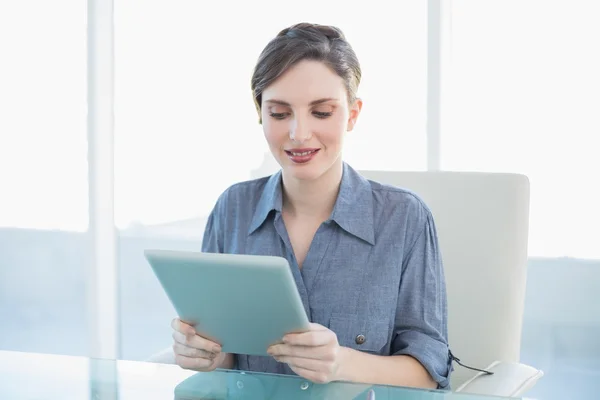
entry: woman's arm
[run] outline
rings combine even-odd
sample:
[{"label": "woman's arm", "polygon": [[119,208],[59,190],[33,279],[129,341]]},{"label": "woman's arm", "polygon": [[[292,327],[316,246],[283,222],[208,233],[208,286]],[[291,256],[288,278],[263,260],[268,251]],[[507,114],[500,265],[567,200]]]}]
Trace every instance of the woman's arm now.
[{"label": "woman's arm", "polygon": [[313,323],[309,331],[302,333],[288,334],[283,339],[283,343],[271,346],[268,351],[277,361],[287,363],[295,373],[314,382],[321,383],[327,383],[333,381],[349,381],[361,383],[419,387],[424,388],[437,388],[437,383],[416,359],[407,355],[382,356],[365,353],[346,347],[340,346],[335,333],[327,328],[318,324]]},{"label": "woman's arm", "polygon": [[382,356],[369,354],[345,347],[340,347],[340,361],[335,380],[349,381],[353,382],[386,385],[437,389],[437,384],[420,362],[410,356],[405,355],[389,356]]},{"label": "woman's arm", "polygon": [[452,369],[447,330],[447,302],[444,272],[434,219],[428,209],[422,208],[416,226],[422,226],[420,230],[415,230],[416,239],[411,240],[412,244],[405,253],[402,264],[402,275],[399,288],[394,330],[391,340],[390,357],[406,356],[418,361],[419,369],[424,368],[441,389],[448,389]]}]

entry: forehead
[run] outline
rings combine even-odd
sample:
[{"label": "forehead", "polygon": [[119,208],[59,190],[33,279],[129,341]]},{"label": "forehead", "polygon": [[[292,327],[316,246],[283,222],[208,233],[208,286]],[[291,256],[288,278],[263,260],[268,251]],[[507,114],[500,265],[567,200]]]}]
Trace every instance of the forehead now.
[{"label": "forehead", "polygon": [[274,82],[265,89],[263,93],[263,101],[273,99],[282,100],[294,105],[307,104],[316,99],[327,98],[335,98],[341,101],[346,100],[346,91],[343,79],[339,76],[326,65],[320,61],[304,60],[289,69]]}]

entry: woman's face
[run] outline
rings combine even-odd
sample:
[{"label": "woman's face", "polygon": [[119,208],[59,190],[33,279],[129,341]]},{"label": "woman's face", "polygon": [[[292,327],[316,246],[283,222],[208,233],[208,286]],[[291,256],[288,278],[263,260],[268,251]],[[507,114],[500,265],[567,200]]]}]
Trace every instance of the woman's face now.
[{"label": "woman's face", "polygon": [[349,107],[346,89],[343,79],[321,62],[304,60],[291,68],[263,91],[261,109],[264,133],[272,154],[281,166],[286,177],[302,180],[311,180],[319,178],[333,167],[342,163],[341,155],[345,133],[353,129],[362,105],[359,99]]}]

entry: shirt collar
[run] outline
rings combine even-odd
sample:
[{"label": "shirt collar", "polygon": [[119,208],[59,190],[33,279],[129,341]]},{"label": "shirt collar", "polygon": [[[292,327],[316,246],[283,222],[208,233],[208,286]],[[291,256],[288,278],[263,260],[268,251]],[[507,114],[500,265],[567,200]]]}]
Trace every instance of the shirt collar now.
[{"label": "shirt collar", "polygon": [[271,176],[264,187],[249,228],[248,234],[251,234],[261,226],[271,211],[275,210],[281,213],[282,207],[281,172],[280,170]]},{"label": "shirt collar", "polygon": [[[330,219],[334,221],[343,229],[349,233],[373,245],[374,243],[373,200],[372,191],[370,183],[350,166],[344,162],[341,186]],[[264,188],[253,217],[248,233],[252,233],[262,225],[272,210],[282,212],[281,170],[269,178]]]},{"label": "shirt collar", "polygon": [[368,180],[361,175],[346,163],[344,163],[343,175],[338,196],[331,217],[339,226],[349,233],[373,245],[375,244],[374,237],[373,206],[373,197],[371,185]]}]

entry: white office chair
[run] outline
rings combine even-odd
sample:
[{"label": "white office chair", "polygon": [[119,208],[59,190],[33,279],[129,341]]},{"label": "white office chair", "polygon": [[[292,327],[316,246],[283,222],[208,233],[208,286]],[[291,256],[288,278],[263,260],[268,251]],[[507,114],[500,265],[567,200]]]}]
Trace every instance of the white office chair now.
[{"label": "white office chair", "polygon": [[453,389],[458,392],[506,396],[519,396],[532,387],[543,374],[540,370],[519,363],[521,333],[526,281],[529,208],[529,182],[525,176],[513,174],[501,174],[454,172],[417,172],[361,171],[362,175],[369,179],[411,190],[424,200],[434,215],[445,269],[449,314],[449,341],[452,351],[463,363],[492,371],[495,375],[483,375],[456,365],[451,381]]}]

